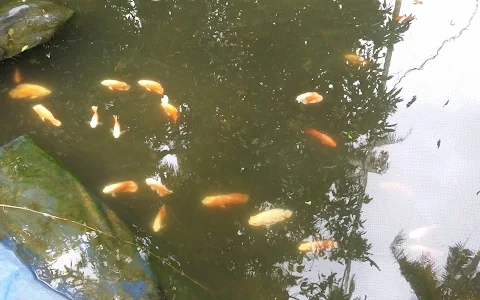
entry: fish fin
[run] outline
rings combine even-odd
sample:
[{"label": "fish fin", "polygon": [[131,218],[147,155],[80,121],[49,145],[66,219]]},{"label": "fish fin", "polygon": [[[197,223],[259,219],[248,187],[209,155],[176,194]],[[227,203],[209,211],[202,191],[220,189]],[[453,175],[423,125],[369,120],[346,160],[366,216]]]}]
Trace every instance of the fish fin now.
[{"label": "fish fin", "polygon": [[116,197],[116,195],[114,192],[112,193],[111,194],[112,197]]},{"label": "fish fin", "polygon": [[107,87],[111,90],[113,90],[113,88],[111,87]]},{"label": "fish fin", "polygon": [[151,89],[147,87],[145,87],[147,91],[151,91]]},{"label": "fish fin", "polygon": [[30,99],[35,99],[39,97],[35,95],[33,96],[31,96]]},{"label": "fish fin", "polygon": [[228,207],[224,204],[220,205],[221,208],[226,208]]},{"label": "fish fin", "polygon": [[41,117],[42,121],[45,122],[45,118],[43,117]]}]

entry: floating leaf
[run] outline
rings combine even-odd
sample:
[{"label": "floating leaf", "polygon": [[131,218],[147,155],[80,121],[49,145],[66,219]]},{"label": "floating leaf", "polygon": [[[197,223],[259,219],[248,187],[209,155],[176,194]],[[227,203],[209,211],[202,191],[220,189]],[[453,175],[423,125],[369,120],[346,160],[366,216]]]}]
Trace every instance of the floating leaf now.
[{"label": "floating leaf", "polygon": [[22,47],[21,52],[23,52],[28,49],[28,45],[26,45]]},{"label": "floating leaf", "polygon": [[351,139],[352,139],[352,136],[349,134],[348,133],[348,138]]},{"label": "floating leaf", "polygon": [[14,29],[12,28],[11,27],[8,31],[8,36],[11,37],[12,37],[14,33]]}]

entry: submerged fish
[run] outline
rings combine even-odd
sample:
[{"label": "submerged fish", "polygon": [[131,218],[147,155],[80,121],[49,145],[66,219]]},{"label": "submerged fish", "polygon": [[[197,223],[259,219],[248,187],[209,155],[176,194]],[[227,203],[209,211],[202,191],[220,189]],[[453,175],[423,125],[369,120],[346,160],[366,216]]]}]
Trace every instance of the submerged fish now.
[{"label": "submerged fish", "polygon": [[45,119],[49,121],[54,125],[58,127],[59,126],[61,126],[61,122],[55,118],[51,112],[48,109],[41,105],[35,105],[33,108],[38,115],[39,115],[43,122]]},{"label": "submerged fish", "polygon": [[303,252],[307,252],[311,251],[314,252],[328,248],[338,248],[338,244],[336,241],[330,240],[320,240],[322,241],[318,241],[306,242],[299,245],[298,249]]},{"label": "submerged fish", "polygon": [[127,84],[127,83],[115,80],[108,79],[102,81],[101,84],[108,87],[111,90],[118,90],[127,91],[130,89],[130,85]]},{"label": "submerged fish", "polygon": [[297,96],[296,101],[300,103],[307,104],[319,103],[320,102],[323,100],[323,97],[317,93],[315,92],[308,92]]},{"label": "submerged fish", "polygon": [[98,126],[98,122],[99,118],[97,110],[99,108],[96,106],[92,106],[91,108],[94,114],[93,115],[90,124],[91,128],[96,128]]},{"label": "submerged fish", "polygon": [[321,144],[330,147],[334,148],[338,145],[337,144],[332,138],[325,134],[316,130],[311,128],[308,128],[304,130],[304,133],[313,137],[320,141]]},{"label": "submerged fish", "polygon": [[13,80],[14,83],[19,84],[23,79],[22,77],[19,69],[15,67],[14,69]]},{"label": "submerged fish", "polygon": [[9,92],[9,96],[12,98],[17,99],[21,99],[25,98],[30,99],[34,99],[45,96],[51,94],[51,91],[41,86],[32,84],[21,84],[19,85]]},{"label": "submerged fish", "polygon": [[216,206],[225,208],[227,206],[234,204],[243,203],[249,200],[249,195],[247,194],[236,193],[232,193],[232,194],[221,195],[215,196],[209,196],[203,199],[202,202],[204,205],[212,207],[216,207]]},{"label": "submerged fish", "polygon": [[161,100],[161,105],[167,115],[171,117],[174,121],[175,123],[178,118],[178,112],[177,108],[176,108],[170,104],[169,103],[169,99],[167,95],[164,95]]},{"label": "submerged fish", "polygon": [[103,193],[107,194],[111,194],[113,197],[117,193],[126,192],[135,193],[138,189],[138,187],[136,183],[132,181],[124,181],[126,182],[121,182],[113,184],[107,186],[103,189]]},{"label": "submerged fish", "polygon": [[152,190],[156,191],[158,195],[162,197],[169,194],[172,194],[172,191],[168,190],[165,186],[158,181],[152,178],[147,178],[146,181],[147,185],[149,185],[150,186]]},{"label": "submerged fish", "polygon": [[350,63],[354,65],[363,66],[365,66],[369,64],[370,62],[365,58],[355,54],[346,54],[348,55],[344,55],[344,58]]},{"label": "submerged fish", "polygon": [[292,216],[293,212],[289,210],[280,209],[276,208],[278,209],[272,209],[265,211],[253,216],[249,219],[248,223],[253,226],[267,226],[272,225],[278,222],[284,221]]},{"label": "submerged fish", "polygon": [[409,238],[412,239],[418,239],[422,237],[430,231],[435,228],[436,228],[436,225],[430,225],[432,226],[428,226],[415,229],[409,232]]},{"label": "submerged fish", "polygon": [[163,228],[164,224],[164,219],[166,215],[166,206],[164,205],[162,205],[155,219],[152,227],[154,232],[158,232],[159,230]]},{"label": "submerged fish", "polygon": [[114,125],[113,134],[114,138],[119,138],[119,137],[121,134],[120,128],[120,124],[118,120],[118,116],[117,115],[113,115],[114,121]]},{"label": "submerged fish", "polygon": [[139,80],[138,83],[140,85],[147,89],[149,91],[153,91],[159,94],[163,95],[164,91],[163,87],[162,86],[159,82],[157,82],[150,80]]}]

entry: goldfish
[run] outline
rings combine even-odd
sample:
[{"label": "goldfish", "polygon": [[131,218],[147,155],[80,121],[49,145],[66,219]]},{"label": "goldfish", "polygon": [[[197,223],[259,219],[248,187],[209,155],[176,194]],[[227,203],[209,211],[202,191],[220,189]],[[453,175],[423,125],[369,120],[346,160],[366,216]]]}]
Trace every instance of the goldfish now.
[{"label": "goldfish", "polygon": [[158,82],[153,81],[149,80],[139,80],[138,83],[140,85],[147,89],[147,91],[153,91],[159,94],[163,95],[164,91],[164,90],[160,83]]},{"label": "goldfish", "polygon": [[32,84],[20,84],[9,92],[9,95],[11,98],[18,99],[24,98],[33,99],[31,100],[51,94],[51,91],[41,86]]},{"label": "goldfish", "polygon": [[175,107],[168,103],[169,101],[169,99],[167,95],[164,95],[161,100],[161,105],[167,115],[171,117],[174,121],[175,123],[178,118],[178,111]]},{"label": "goldfish", "polygon": [[232,194],[221,195],[217,196],[209,196],[203,199],[202,203],[207,206],[213,207],[217,206],[225,208],[226,206],[239,203],[243,203],[249,200],[249,194],[233,193]]},{"label": "goldfish", "polygon": [[154,232],[158,232],[162,227],[163,229],[163,221],[166,215],[166,206],[164,205],[162,205],[155,219],[152,227]]},{"label": "goldfish", "polygon": [[307,252],[311,251],[314,252],[328,248],[338,248],[338,244],[336,241],[330,240],[323,240],[319,241],[305,242],[299,245],[298,249],[303,252]]},{"label": "goldfish", "polygon": [[152,190],[156,191],[159,196],[162,197],[164,196],[172,193],[172,191],[168,190],[165,186],[158,181],[152,178],[147,178],[146,181],[147,185],[149,185],[150,186]]},{"label": "goldfish", "polygon": [[332,138],[325,134],[316,130],[311,128],[308,128],[304,130],[304,133],[313,137],[319,140],[321,144],[330,147],[334,148],[338,145],[336,143]]},{"label": "goldfish", "polygon": [[278,209],[272,209],[265,211],[253,216],[249,219],[248,223],[253,226],[269,226],[274,224],[278,222],[284,221],[292,216],[293,212],[289,210],[280,209],[276,208]]},{"label": "goldfish", "polygon": [[13,77],[13,82],[17,84],[19,84],[23,79],[21,75],[20,71],[17,67],[16,69],[15,67]]},{"label": "goldfish", "polygon": [[409,232],[409,238],[412,239],[418,239],[420,238],[436,227],[436,225],[430,225],[432,226],[428,226],[415,229]]},{"label": "goldfish", "polygon": [[366,59],[363,57],[353,54],[348,54],[343,57],[349,62],[354,65],[365,66],[369,64],[370,62]]},{"label": "goldfish", "polygon": [[39,115],[43,122],[46,119],[56,126],[61,126],[61,122],[55,118],[51,112],[48,109],[41,105],[35,105],[33,108],[38,115]]},{"label": "goldfish", "polygon": [[119,137],[121,134],[120,128],[120,124],[118,120],[118,116],[117,115],[113,115],[114,121],[114,125],[113,134],[114,138],[119,138]]},{"label": "goldfish", "polygon": [[111,90],[118,90],[127,91],[130,89],[130,85],[127,84],[127,83],[115,80],[108,79],[102,81],[101,84],[108,87]]},{"label": "goldfish", "polygon": [[91,128],[95,128],[97,127],[99,118],[97,110],[99,108],[96,106],[92,106],[91,108],[94,114],[93,114],[90,124]]},{"label": "goldfish", "polygon": [[107,186],[103,189],[103,193],[108,194],[112,194],[110,195],[115,196],[116,193],[125,192],[135,193],[138,189],[138,187],[136,183],[132,181],[124,181],[126,182],[121,182],[113,184]]},{"label": "goldfish", "polygon": [[296,101],[300,103],[307,104],[319,103],[320,102],[323,100],[323,97],[317,93],[315,92],[308,92],[297,96]]}]

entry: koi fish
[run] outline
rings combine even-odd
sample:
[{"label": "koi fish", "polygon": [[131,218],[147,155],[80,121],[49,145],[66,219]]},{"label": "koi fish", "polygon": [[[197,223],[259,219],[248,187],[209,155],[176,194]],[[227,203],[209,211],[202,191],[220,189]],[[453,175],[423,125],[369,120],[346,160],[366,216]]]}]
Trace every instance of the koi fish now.
[{"label": "koi fish", "polygon": [[22,99],[26,98],[31,100],[49,95],[51,91],[41,86],[32,84],[21,84],[9,92],[9,96],[12,98],[17,99]]},{"label": "koi fish", "polygon": [[354,65],[365,66],[369,64],[370,62],[366,59],[363,57],[353,54],[347,54],[343,56],[347,61]]},{"label": "koi fish", "polygon": [[167,115],[171,117],[174,121],[175,123],[178,118],[178,112],[177,108],[176,108],[170,104],[169,103],[169,99],[167,95],[164,95],[161,100],[161,105]]},{"label": "koi fish", "polygon": [[224,208],[227,206],[234,204],[243,203],[249,200],[249,195],[247,194],[236,193],[232,193],[232,194],[221,195],[217,196],[211,196],[207,197],[202,200],[202,203],[207,206],[214,207],[218,206]]},{"label": "koi fish", "polygon": [[334,148],[338,145],[337,144],[332,138],[325,134],[316,130],[311,128],[308,128],[304,130],[304,133],[313,137],[320,141],[321,144],[330,147]]},{"label": "koi fish", "polygon": [[138,189],[138,187],[136,183],[132,181],[124,181],[126,182],[121,182],[113,184],[107,186],[103,189],[103,193],[107,194],[111,194],[114,198],[116,193],[126,192],[135,193]]},{"label": "koi fish", "polygon": [[48,109],[41,105],[35,105],[33,108],[38,115],[39,115],[43,122],[46,119],[56,126],[61,126],[61,122],[55,118],[51,112]]},{"label": "koi fish", "polygon": [[152,227],[154,232],[157,232],[164,227],[163,222],[166,215],[166,206],[164,205],[162,205],[155,219]]},{"label": "koi fish", "polygon": [[293,212],[289,210],[279,209],[272,209],[265,211],[253,216],[249,219],[248,223],[253,226],[269,226],[274,224],[278,222],[284,221],[292,216]]},{"label": "koi fish", "polygon": [[160,83],[158,82],[153,81],[149,80],[140,80],[139,79],[138,84],[144,87],[148,91],[152,91],[157,93],[163,96],[164,90]]},{"label": "koi fish", "polygon": [[432,226],[428,226],[415,229],[409,232],[409,238],[412,239],[418,239],[422,237],[430,231],[435,228],[436,228],[436,225],[430,225]]},{"label": "koi fish", "polygon": [[328,248],[338,248],[338,244],[336,241],[330,240],[320,240],[322,241],[318,241],[306,242],[299,245],[298,249],[303,252],[308,252],[310,251],[315,252]]},{"label": "koi fish", "polygon": [[119,138],[119,137],[121,134],[120,128],[120,124],[118,120],[118,116],[117,115],[113,115],[114,121],[114,125],[113,134],[114,138]]},{"label": "koi fish", "polygon": [[165,186],[158,181],[152,178],[147,178],[146,181],[147,185],[149,185],[150,186],[152,190],[156,191],[159,196],[162,197],[172,193],[172,191],[168,190]]},{"label": "koi fish", "polygon": [[91,108],[94,114],[93,115],[90,124],[91,128],[96,128],[98,126],[98,122],[99,118],[97,110],[99,108],[96,106],[92,106]]},{"label": "koi fish", "polygon": [[300,103],[307,104],[319,103],[320,102],[323,100],[323,97],[317,93],[315,92],[308,92],[297,96],[296,101]]},{"label": "koi fish", "polygon": [[23,79],[21,75],[20,71],[17,67],[16,69],[15,67],[13,77],[13,81],[15,84],[19,84]]},{"label": "koi fish", "polygon": [[108,87],[111,90],[116,90],[127,91],[130,89],[130,85],[127,84],[127,83],[115,80],[108,79],[102,81],[101,84]]}]

